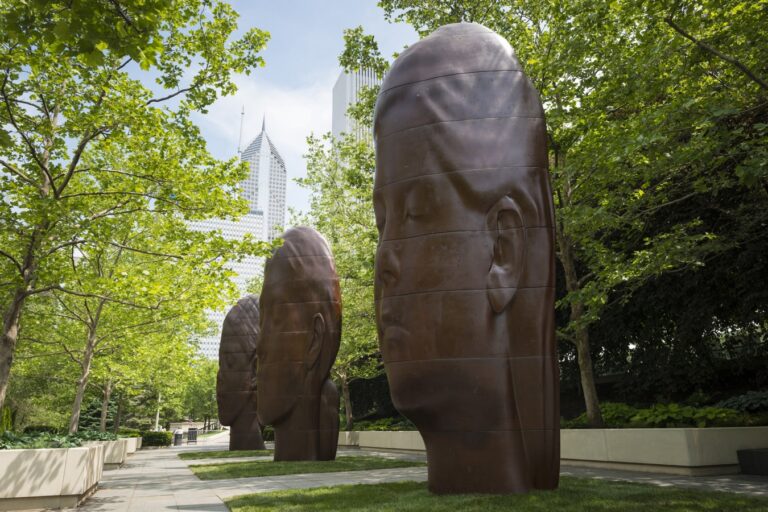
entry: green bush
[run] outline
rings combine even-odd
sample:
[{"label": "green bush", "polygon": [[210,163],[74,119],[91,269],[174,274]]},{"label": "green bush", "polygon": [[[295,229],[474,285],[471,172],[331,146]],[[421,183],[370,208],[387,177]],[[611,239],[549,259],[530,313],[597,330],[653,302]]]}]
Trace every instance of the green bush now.
[{"label": "green bush", "polygon": [[137,437],[142,437],[142,435],[141,431],[137,429],[125,428],[120,428],[118,431],[118,436],[121,437],[130,437],[128,438]]},{"label": "green bush", "polygon": [[656,404],[649,408],[640,410],[631,420],[631,426],[638,427],[650,427],[654,428],[665,427],[693,427],[734,426],[747,424],[748,419],[743,413],[730,409],[711,407],[697,408],[673,403],[668,404]]},{"label": "green bush", "polygon": [[722,408],[726,408],[748,413],[764,412],[768,412],[768,390],[751,391],[744,394],[732,397],[717,403],[716,406]]},{"label": "green bush", "polygon": [[173,432],[164,431],[156,432],[149,431],[147,432],[142,432],[142,446],[171,446],[173,439]]},{"label": "green bush", "polygon": [[117,435],[111,432],[103,432],[95,430],[84,430],[76,432],[73,436],[84,441],[115,441],[118,437]]},{"label": "green bush", "polygon": [[264,441],[274,441],[274,428],[271,426],[265,426],[262,431],[262,436]]},{"label": "green bush", "polygon": [[62,435],[46,432],[37,432],[18,434],[8,431],[0,434],[0,450],[5,449],[29,449],[52,448],[67,448],[81,446],[81,440],[71,435]]},{"label": "green bush", "polygon": [[371,421],[360,421],[354,423],[354,430],[363,431],[406,431],[417,430],[416,426],[406,418],[401,417],[399,418],[387,418]]},{"label": "green bush", "polygon": [[[604,423],[607,428],[620,428],[628,426],[632,418],[638,413],[638,409],[627,404],[621,403],[606,402],[600,405]],[[565,428],[569,429],[576,428],[589,428],[589,425],[586,413],[582,414],[570,420],[561,420],[561,428]]]},{"label": "green bush", "polygon": [[60,432],[59,428],[47,425],[31,425],[24,428],[24,434],[46,433],[55,434]]}]

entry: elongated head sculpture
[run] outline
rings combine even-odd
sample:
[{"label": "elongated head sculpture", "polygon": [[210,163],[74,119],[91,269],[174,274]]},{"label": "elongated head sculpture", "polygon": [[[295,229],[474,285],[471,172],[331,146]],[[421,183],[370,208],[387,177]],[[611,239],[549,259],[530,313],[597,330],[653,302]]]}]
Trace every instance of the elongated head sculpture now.
[{"label": "elongated head sculpture", "polygon": [[337,447],[339,423],[339,394],[329,375],[339,348],[341,329],[341,303],[339,281],[328,244],[320,234],[311,228],[301,227],[289,230],[282,235],[283,244],[266,263],[261,300],[261,340],[258,350],[257,384],[259,405],[258,413],[262,423],[275,426],[275,460],[334,460]]},{"label": "elongated head sculpture", "polygon": [[217,401],[220,423],[230,427],[230,450],[244,450],[265,449],[257,416],[255,377],[256,367],[256,350],[259,340],[259,296],[249,295],[240,300],[228,313],[224,320],[219,351],[219,368],[217,376]]},{"label": "elongated head sculpture", "polygon": [[376,258],[375,296],[380,345],[395,407],[416,424],[427,446],[429,490],[438,493],[516,493],[557,487],[559,469],[559,414],[558,371],[554,333],[554,286],[553,205],[548,177],[545,123],[540,98],[520,66],[507,41],[479,24],[446,25],[401,53],[385,78],[376,105],[374,128],[377,161],[374,200],[379,236]]}]

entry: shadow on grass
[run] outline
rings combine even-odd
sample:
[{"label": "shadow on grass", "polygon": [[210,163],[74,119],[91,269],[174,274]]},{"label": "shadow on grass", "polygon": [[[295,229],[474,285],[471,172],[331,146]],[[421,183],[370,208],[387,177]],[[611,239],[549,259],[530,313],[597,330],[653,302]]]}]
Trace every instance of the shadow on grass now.
[{"label": "shadow on grass", "polygon": [[202,480],[208,480],[273,476],[299,474],[324,473],[371,470],[425,466],[424,462],[384,458],[372,456],[350,456],[348,457],[340,457],[333,461],[283,461],[277,462],[268,460],[200,465],[190,465],[189,469]]},{"label": "shadow on grass", "polygon": [[492,512],[496,511],[535,512],[553,511],[564,512],[606,512],[610,511],[649,512],[695,512],[733,511],[746,512],[768,511],[768,499],[729,493],[704,491],[639,484],[563,477],[558,491],[540,491],[522,495],[497,496],[493,495],[469,495],[435,496],[427,491],[426,483],[404,482],[369,485],[354,485],[283,491],[248,495],[232,498],[226,502],[232,512],[263,512],[283,510],[298,511],[405,512],[427,511],[434,512],[448,511]]}]

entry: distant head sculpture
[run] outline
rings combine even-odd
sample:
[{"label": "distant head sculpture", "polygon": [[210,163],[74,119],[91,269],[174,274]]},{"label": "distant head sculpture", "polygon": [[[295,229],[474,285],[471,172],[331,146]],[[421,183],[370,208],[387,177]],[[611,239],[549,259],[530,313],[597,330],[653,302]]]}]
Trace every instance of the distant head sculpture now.
[{"label": "distant head sculpture", "polygon": [[257,415],[255,374],[256,370],[256,349],[259,342],[259,311],[258,306],[259,298],[256,294],[243,297],[227,314],[222,327],[221,343],[219,349],[219,367],[216,392],[220,423],[231,427],[230,438],[230,450],[252,450],[265,448]]},{"label": "distant head sculpture", "polygon": [[375,110],[376,167],[374,201],[379,237],[376,259],[375,295],[379,340],[394,405],[419,428],[427,448],[429,489],[437,493],[516,493],[557,487],[559,468],[559,376],[554,334],[554,288],[553,205],[548,175],[545,123],[541,101],[506,40],[482,25],[463,23],[444,26],[407,49],[397,58],[383,81]]},{"label": "distant head sculpture", "polygon": [[258,350],[257,386],[259,405],[258,414],[262,423],[275,426],[275,460],[333,460],[336,454],[339,425],[339,394],[329,375],[339,348],[341,329],[341,303],[339,281],[330,249],[325,239],[312,228],[298,227],[289,230],[282,235],[283,245],[266,261],[261,299],[261,340]]}]

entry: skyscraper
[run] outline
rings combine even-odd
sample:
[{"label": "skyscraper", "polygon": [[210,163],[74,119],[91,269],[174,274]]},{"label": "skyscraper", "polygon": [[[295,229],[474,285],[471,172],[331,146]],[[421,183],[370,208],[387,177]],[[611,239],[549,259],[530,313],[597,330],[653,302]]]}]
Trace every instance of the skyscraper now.
[{"label": "skyscraper", "polygon": [[[224,238],[231,240],[241,239],[246,233],[250,233],[258,239],[271,241],[280,234],[285,222],[286,182],[286,166],[277,149],[267,135],[263,120],[261,133],[252,141],[240,155],[242,161],[248,162],[250,169],[249,175],[241,183],[244,198],[249,202],[249,211],[240,220],[212,219],[191,223],[191,228],[202,231],[220,230]],[[263,258],[248,256],[241,261],[232,263],[231,268],[236,274],[234,281],[242,294],[245,294],[247,284],[263,271]],[[216,331],[210,336],[198,340],[201,353],[208,358],[218,358],[221,329],[226,311],[211,311],[208,318],[216,325]]]},{"label": "skyscraper", "polygon": [[262,124],[262,131],[246,148],[241,154],[241,160],[249,163],[250,169],[250,174],[242,183],[244,196],[249,202],[250,212],[260,212],[264,215],[263,231],[263,239],[271,241],[282,232],[285,222],[286,172],[286,167],[283,159],[266,133],[264,120]]},{"label": "skyscraper", "polygon": [[348,108],[359,101],[361,90],[365,87],[373,87],[381,84],[381,79],[377,77],[374,71],[369,69],[362,69],[352,73],[342,71],[333,88],[332,101],[332,135],[338,139],[342,133],[353,134],[357,140],[373,137],[369,129],[360,126],[347,115]]}]

